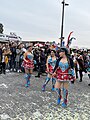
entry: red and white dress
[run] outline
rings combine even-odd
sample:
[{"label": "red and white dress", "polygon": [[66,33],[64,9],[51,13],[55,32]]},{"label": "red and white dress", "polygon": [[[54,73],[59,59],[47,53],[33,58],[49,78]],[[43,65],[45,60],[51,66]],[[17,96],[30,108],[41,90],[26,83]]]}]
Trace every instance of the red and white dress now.
[{"label": "red and white dress", "polygon": [[23,62],[22,66],[27,69],[33,69],[34,68],[33,55],[32,53],[27,53],[26,57]]},{"label": "red and white dress", "polygon": [[59,65],[55,72],[56,72],[56,77],[58,81],[73,81],[75,77],[74,76],[74,71],[72,70],[71,72],[68,62],[66,63],[59,62]]},{"label": "red and white dress", "polygon": [[52,57],[50,57],[47,62],[48,62],[48,65],[49,71],[46,71],[50,74],[52,74],[55,66],[56,64],[56,59],[54,60],[52,60]]}]

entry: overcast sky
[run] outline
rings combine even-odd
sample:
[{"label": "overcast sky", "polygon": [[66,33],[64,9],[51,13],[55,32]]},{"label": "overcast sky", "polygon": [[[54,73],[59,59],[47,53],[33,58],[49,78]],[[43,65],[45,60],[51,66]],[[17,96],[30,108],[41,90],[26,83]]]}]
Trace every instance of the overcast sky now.
[{"label": "overcast sky", "polygon": [[[62,0],[0,0],[0,24],[1,22],[4,26],[4,32],[5,34],[9,34],[10,32],[14,32],[18,35],[19,35],[25,40],[39,39],[50,40],[54,41],[55,40],[59,42],[58,38],[60,38],[61,26],[62,7],[62,3],[61,5]],[[65,6],[65,10],[64,27],[64,33],[65,41],[67,41],[68,36],[71,31],[74,31],[72,35],[72,37],[74,37],[77,39],[72,41],[72,46],[76,46],[77,45],[81,47],[86,47],[90,48],[90,0],[66,0],[66,3],[69,3],[69,6]]]}]

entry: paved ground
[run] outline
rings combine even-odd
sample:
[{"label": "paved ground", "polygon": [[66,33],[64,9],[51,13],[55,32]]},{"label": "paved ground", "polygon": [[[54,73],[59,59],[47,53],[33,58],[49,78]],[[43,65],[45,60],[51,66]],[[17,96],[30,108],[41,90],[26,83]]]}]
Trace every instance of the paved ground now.
[{"label": "paved ground", "polygon": [[88,82],[89,80],[87,75],[84,75],[83,82],[81,83],[77,82],[80,80],[77,80],[75,84],[70,84],[69,93],[68,104],[67,108],[63,108],[59,105],[58,107],[56,104],[56,96],[55,92],[52,92],[51,89],[51,84],[50,82],[47,86],[46,92],[42,92],[41,89],[41,87],[44,81],[45,77],[46,76],[41,76],[41,78],[36,78],[34,77],[36,73],[33,74],[31,81],[31,85],[29,88],[25,88],[24,86],[25,82],[23,75],[23,73],[8,73],[5,75],[0,75],[0,120],[90,120],[90,87],[88,86]]}]

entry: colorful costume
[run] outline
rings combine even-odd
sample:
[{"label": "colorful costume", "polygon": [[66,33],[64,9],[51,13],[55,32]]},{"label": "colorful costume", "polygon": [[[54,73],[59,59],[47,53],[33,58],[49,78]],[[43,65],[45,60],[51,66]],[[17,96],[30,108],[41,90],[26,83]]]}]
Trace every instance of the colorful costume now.
[{"label": "colorful costume", "polygon": [[48,60],[48,64],[49,72],[48,70],[49,74],[52,74],[55,66],[56,64],[56,60],[52,60],[52,58],[51,56]]},{"label": "colorful costume", "polygon": [[24,60],[22,65],[23,65],[24,68],[29,69],[33,69],[34,67],[33,55],[30,53],[28,55],[27,53],[25,60]]},{"label": "colorful costume", "polygon": [[74,70],[72,68],[71,71],[68,63],[69,62],[65,63],[59,62],[59,65],[55,72],[56,72],[56,77],[58,81],[70,81],[68,80],[73,81],[74,77]]},{"label": "colorful costume", "polygon": [[[52,57],[50,57],[47,62],[48,62],[48,65],[49,71],[47,71],[47,73],[52,75],[54,68],[56,64],[56,59],[54,60],[52,60]],[[42,87],[42,91],[45,91],[45,88],[48,83],[50,80],[51,79],[52,79],[52,92],[54,89],[54,87],[56,80],[54,77],[52,78],[49,78],[47,74],[47,76],[44,84]]]},{"label": "colorful costume", "polygon": [[[75,80],[74,71],[73,69],[74,65],[73,60],[70,58],[67,59],[69,60],[65,63],[62,63],[60,60],[63,58],[59,58],[56,63],[56,65],[53,72],[57,74],[56,75],[57,81],[61,82],[74,81]],[[63,100],[62,107],[66,107],[67,106],[67,102],[68,90],[63,87],[62,91],[63,95]],[[60,88],[56,88],[55,91],[56,91],[58,96],[57,103],[58,104],[60,104],[62,96],[61,95],[61,89]]]},{"label": "colorful costume", "polygon": [[[22,64],[22,66],[26,69],[32,70],[34,67],[33,55],[30,53],[26,53],[26,56]],[[30,86],[30,82],[31,74],[30,73],[26,73],[24,77],[25,77],[26,81],[25,87],[29,87]]]}]

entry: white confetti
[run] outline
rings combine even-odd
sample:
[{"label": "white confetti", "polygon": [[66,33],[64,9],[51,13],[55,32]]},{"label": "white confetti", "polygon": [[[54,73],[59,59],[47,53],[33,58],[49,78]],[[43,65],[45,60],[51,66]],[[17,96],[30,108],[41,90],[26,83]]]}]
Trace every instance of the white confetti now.
[{"label": "white confetti", "polygon": [[1,85],[0,83],[0,87],[8,88],[8,86],[6,84],[2,83]]}]

